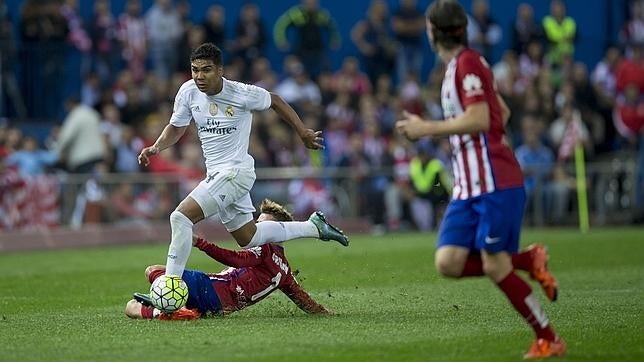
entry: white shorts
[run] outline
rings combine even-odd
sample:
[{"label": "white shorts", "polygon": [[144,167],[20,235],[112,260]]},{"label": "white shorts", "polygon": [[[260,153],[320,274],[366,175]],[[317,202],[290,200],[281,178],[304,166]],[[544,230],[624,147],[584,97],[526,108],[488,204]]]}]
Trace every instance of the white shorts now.
[{"label": "white shorts", "polygon": [[235,231],[253,219],[252,213],[255,211],[249,192],[253,185],[256,177],[254,170],[238,169],[228,169],[219,171],[207,176],[206,179],[202,180],[192,192],[188,196],[194,199],[201,208],[206,218],[218,215],[222,223],[229,232]]}]

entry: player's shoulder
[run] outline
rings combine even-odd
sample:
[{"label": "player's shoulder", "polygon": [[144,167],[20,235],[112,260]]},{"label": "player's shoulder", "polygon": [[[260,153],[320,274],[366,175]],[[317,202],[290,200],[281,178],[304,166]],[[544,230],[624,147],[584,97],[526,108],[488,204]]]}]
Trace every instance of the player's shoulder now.
[{"label": "player's shoulder", "polygon": [[182,84],[177,92],[178,96],[180,94],[191,93],[195,91],[199,91],[193,79],[189,79]]},{"label": "player's shoulder", "polygon": [[478,66],[482,66],[486,68],[491,68],[483,56],[475,50],[470,48],[466,48],[458,54],[457,58],[457,62],[458,66],[473,67]]},{"label": "player's shoulder", "polygon": [[224,85],[224,89],[226,89],[226,92],[231,93],[237,95],[247,95],[253,91],[260,91],[265,89],[255,85],[233,80],[228,80],[230,79],[223,78]]}]

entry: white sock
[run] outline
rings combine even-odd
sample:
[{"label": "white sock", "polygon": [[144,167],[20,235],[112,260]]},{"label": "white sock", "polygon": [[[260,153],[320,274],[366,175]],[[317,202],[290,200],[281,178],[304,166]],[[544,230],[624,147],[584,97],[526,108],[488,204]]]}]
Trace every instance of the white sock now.
[{"label": "white sock", "polygon": [[264,221],[256,224],[257,229],[250,242],[243,248],[250,248],[260,246],[269,243],[276,243],[299,238],[319,238],[319,233],[316,226],[312,222],[308,221],[296,222],[297,221],[286,222]]},{"label": "white sock", "polygon": [[172,231],[172,237],[168,252],[166,264],[166,274],[169,275],[182,276],[186,264],[191,251],[192,243],[192,231],[193,223],[183,214],[177,211],[173,211],[170,216],[170,220]]}]

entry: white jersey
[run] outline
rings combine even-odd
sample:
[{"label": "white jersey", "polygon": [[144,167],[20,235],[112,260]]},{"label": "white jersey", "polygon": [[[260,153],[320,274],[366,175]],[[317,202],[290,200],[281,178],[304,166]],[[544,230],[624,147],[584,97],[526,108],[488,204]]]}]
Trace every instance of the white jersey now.
[{"label": "white jersey", "polygon": [[241,169],[254,169],[254,160],[248,153],[252,119],[252,111],[269,109],[271,102],[270,93],[264,89],[256,86],[228,80],[224,78],[222,91],[216,95],[210,96],[200,91],[193,80],[186,81],[180,88],[176,96],[170,124],[177,127],[184,127],[190,124],[191,119],[195,120],[206,164],[207,171],[210,175],[222,169],[236,168]]}]

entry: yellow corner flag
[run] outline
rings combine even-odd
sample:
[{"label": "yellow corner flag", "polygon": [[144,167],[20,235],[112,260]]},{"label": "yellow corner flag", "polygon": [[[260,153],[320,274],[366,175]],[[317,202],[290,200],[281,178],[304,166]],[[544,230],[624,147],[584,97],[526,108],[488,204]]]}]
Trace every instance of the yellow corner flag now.
[{"label": "yellow corner flag", "polygon": [[578,204],[579,224],[580,231],[585,234],[589,229],[589,220],[587,198],[587,191],[585,167],[584,152],[583,146],[581,143],[577,143],[575,147],[574,157],[575,159],[576,180]]}]

